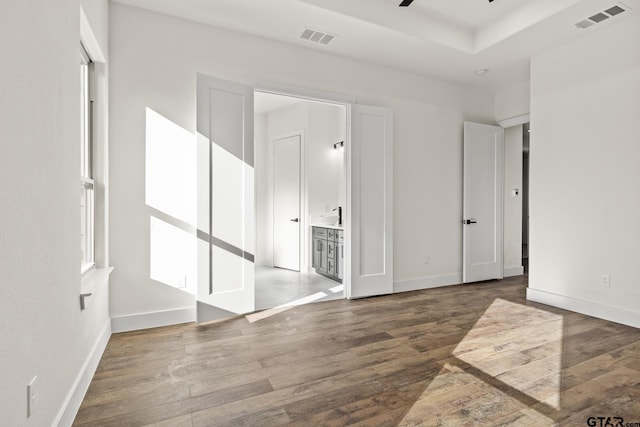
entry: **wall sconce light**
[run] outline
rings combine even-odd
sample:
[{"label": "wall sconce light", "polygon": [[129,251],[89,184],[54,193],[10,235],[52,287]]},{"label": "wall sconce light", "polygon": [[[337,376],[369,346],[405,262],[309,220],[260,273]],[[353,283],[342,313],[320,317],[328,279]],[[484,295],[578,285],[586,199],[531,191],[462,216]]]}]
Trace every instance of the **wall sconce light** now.
[{"label": "wall sconce light", "polygon": [[344,141],[339,141],[341,142],[338,142],[334,144],[333,143],[333,148],[336,149],[338,149],[340,147],[344,147]]}]

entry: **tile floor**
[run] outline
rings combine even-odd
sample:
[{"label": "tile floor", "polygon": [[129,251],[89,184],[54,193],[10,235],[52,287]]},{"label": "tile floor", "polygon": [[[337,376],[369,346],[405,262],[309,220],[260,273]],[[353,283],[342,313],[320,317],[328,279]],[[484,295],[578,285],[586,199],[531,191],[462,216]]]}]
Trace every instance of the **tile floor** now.
[{"label": "tile floor", "polygon": [[276,307],[295,302],[300,304],[309,302],[335,300],[344,298],[343,288],[340,283],[314,273],[302,273],[285,269],[265,267],[256,267],[255,274],[255,298],[256,310],[262,310]]}]

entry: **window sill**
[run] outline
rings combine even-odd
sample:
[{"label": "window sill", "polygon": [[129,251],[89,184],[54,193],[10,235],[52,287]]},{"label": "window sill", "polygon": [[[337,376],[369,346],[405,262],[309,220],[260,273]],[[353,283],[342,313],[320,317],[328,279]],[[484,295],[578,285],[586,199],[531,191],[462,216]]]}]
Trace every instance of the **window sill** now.
[{"label": "window sill", "polygon": [[90,270],[84,275],[82,276],[81,283],[81,294],[92,294],[100,287],[108,284],[109,277],[112,271],[113,271],[113,267],[107,267],[105,268],[94,268]]},{"label": "window sill", "polygon": [[81,278],[83,279],[91,273],[95,268],[95,264],[93,262],[91,263],[85,263],[81,265]]}]

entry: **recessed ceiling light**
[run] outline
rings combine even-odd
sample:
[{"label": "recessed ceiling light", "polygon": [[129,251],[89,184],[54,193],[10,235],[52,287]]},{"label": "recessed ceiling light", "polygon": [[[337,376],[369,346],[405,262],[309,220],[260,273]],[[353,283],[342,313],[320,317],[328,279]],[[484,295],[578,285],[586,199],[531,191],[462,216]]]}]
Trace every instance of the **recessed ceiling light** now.
[{"label": "recessed ceiling light", "polygon": [[477,76],[481,76],[486,74],[490,70],[486,69],[479,69],[475,71],[475,75]]}]

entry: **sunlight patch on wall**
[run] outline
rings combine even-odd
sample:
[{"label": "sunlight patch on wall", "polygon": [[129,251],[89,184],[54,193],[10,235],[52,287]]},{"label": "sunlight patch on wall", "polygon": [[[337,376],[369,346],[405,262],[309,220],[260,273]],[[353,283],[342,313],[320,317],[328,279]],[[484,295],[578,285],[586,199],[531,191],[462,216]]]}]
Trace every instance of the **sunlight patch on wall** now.
[{"label": "sunlight patch on wall", "polygon": [[150,216],[150,278],[169,286],[180,289],[195,296],[197,284],[197,245],[196,236],[152,216]]},{"label": "sunlight patch on wall", "polygon": [[145,172],[146,176],[145,197],[146,204],[168,215],[192,225],[196,227],[197,189],[196,142],[194,135],[151,109],[146,107],[146,165]]}]

